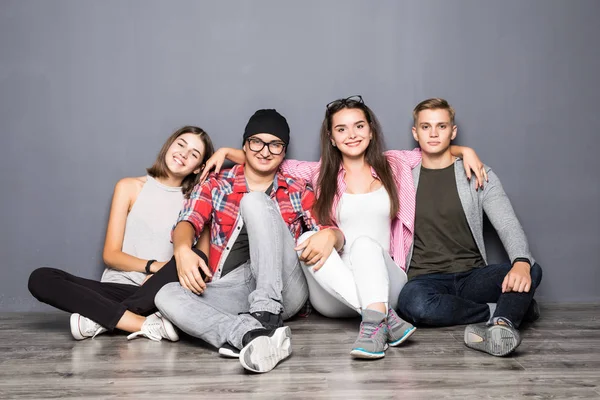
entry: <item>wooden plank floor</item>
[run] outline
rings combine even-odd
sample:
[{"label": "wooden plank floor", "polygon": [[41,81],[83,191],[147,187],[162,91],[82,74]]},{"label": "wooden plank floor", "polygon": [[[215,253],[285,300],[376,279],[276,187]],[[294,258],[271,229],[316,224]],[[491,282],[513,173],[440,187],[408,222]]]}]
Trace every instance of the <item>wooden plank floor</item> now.
[{"label": "wooden plank floor", "polygon": [[121,334],[105,335],[79,342],[72,339],[68,326],[68,313],[0,313],[0,399],[25,398],[142,398],[277,399],[428,399],[449,398],[456,399],[571,398],[600,399],[600,305],[542,305],[542,318],[523,332],[523,342],[515,354],[505,358],[497,358],[468,349],[462,344],[463,328],[419,329],[403,347],[388,350],[384,359],[377,361],[353,361],[348,354],[357,332],[358,320],[331,320],[316,315],[290,322],[293,333],[293,356],[269,373],[260,375],[246,374],[237,360],[222,359],[202,342],[188,337],[177,343],[152,341],[145,339],[129,341]]}]

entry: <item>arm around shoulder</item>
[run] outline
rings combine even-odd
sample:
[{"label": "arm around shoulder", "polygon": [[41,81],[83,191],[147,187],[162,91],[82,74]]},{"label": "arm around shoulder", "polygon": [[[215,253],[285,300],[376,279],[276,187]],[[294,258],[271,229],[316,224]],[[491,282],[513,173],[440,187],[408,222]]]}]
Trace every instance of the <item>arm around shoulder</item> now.
[{"label": "arm around shoulder", "polygon": [[308,161],[304,161],[289,159],[285,159],[280,166],[280,170],[285,174],[296,178],[300,178],[312,183],[315,179],[319,172],[320,166],[320,162]]},{"label": "arm around shoulder", "polygon": [[406,165],[412,169],[416,168],[421,162],[422,158],[422,154],[420,149],[418,147],[412,150],[389,150],[383,153],[388,160],[394,163],[402,163]]}]

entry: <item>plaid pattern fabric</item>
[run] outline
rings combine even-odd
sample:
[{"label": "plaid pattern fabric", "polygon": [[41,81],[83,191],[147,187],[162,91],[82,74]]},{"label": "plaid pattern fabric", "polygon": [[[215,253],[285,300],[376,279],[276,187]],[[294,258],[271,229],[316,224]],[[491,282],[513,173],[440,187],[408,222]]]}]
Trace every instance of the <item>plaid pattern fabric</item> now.
[{"label": "plaid pattern fabric", "polygon": [[[390,254],[394,261],[405,271],[407,267],[405,259],[412,245],[414,228],[414,219],[416,207],[416,194],[411,170],[421,162],[421,152],[418,148],[411,151],[401,150],[392,150],[384,152],[392,171],[398,192],[400,207],[398,213],[391,221]],[[311,183],[318,193],[318,181],[321,163],[291,160],[284,160],[280,168],[285,173],[306,180]],[[344,166],[340,166],[337,178],[337,192],[333,203],[332,214],[335,218],[341,197],[346,190],[345,173]],[[377,177],[375,170],[371,168],[372,177]]]},{"label": "plaid pattern fabric", "polygon": [[[244,174],[243,165],[236,165],[232,169],[223,171],[217,177],[214,173],[204,184],[196,186],[189,199],[185,201],[176,223],[187,221],[192,225],[195,231],[196,241],[200,235],[205,224],[211,221],[211,235],[209,261],[209,267],[213,273],[217,270],[221,257],[237,223],[241,198],[248,192]],[[305,231],[316,231],[327,228],[318,224],[311,214],[311,209],[315,199],[312,188],[308,182],[302,179],[293,178],[279,171],[275,176],[273,188],[270,196],[277,202],[281,215],[295,240]]]}]

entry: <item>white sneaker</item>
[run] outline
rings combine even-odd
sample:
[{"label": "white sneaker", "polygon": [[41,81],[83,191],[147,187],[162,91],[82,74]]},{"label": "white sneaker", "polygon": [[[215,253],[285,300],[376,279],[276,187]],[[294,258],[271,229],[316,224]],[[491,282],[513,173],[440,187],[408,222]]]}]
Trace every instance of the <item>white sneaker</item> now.
[{"label": "white sneaker", "polygon": [[158,312],[148,316],[142,326],[140,331],[131,334],[126,338],[129,340],[142,336],[155,341],[161,341],[163,338],[172,341],[178,341],[179,337],[173,325]]},{"label": "white sneaker", "polygon": [[90,337],[94,338],[94,337],[107,331],[108,330],[97,323],[77,313],[73,313],[70,318],[70,325],[72,336],[77,340],[82,340]]},{"label": "white sneaker", "polygon": [[292,353],[291,342],[291,329],[287,326],[274,329],[258,329],[247,332],[242,341],[245,345],[239,355],[239,359],[242,366],[247,370],[258,373],[262,373],[270,371],[281,361],[289,357]]}]

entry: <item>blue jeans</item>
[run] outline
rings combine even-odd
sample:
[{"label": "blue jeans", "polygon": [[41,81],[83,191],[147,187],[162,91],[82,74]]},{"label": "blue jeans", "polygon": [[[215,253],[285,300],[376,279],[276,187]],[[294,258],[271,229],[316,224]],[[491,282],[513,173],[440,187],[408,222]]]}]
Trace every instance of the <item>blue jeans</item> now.
[{"label": "blue jeans", "polygon": [[243,264],[221,278],[207,284],[206,291],[201,295],[197,295],[182,287],[178,282],[168,284],[159,291],[155,298],[156,306],[163,315],[186,333],[199,338],[216,347],[220,347],[227,342],[237,348],[242,348],[242,338],[248,331],[261,328],[261,323],[248,312],[266,311],[276,314],[282,313],[283,319],[290,318],[299,311],[308,298],[308,287],[295,250],[295,242],[276,205],[266,194],[259,192],[251,192],[243,196],[240,206],[240,213],[248,233],[251,260]]},{"label": "blue jeans", "polygon": [[511,270],[511,264],[496,264],[474,269],[466,272],[450,274],[441,273],[420,275],[408,281],[399,295],[398,304],[398,311],[401,316],[416,325],[439,326],[448,326],[477,323],[486,321],[490,319],[490,309],[486,303],[497,303],[496,311],[492,317],[504,317],[510,320],[518,328],[542,279],[542,268],[536,263],[531,268],[532,285],[529,292],[525,293],[512,292],[502,293],[502,283],[506,275]]}]

